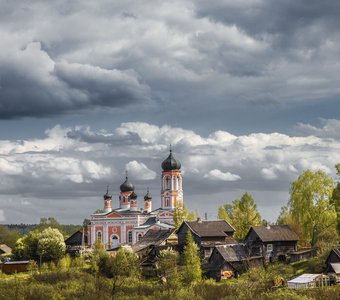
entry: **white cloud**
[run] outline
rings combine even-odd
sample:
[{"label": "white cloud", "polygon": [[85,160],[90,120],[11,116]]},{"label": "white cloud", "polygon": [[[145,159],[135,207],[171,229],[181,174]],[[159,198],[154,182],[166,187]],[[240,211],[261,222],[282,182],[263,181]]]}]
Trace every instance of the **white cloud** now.
[{"label": "white cloud", "polygon": [[321,119],[323,127],[316,127],[306,123],[299,123],[296,127],[297,129],[305,134],[308,134],[321,137],[328,138],[326,137],[331,138],[340,139],[340,120],[334,119]]},{"label": "white cloud", "polygon": [[137,162],[136,160],[132,161],[131,161],[126,164],[126,170],[130,172],[128,173],[135,178],[139,180],[152,180],[156,178],[157,174],[153,171],[148,168],[144,163]]},{"label": "white cloud", "polygon": [[213,169],[206,174],[205,173],[204,178],[208,178],[212,180],[229,181],[233,181],[240,180],[241,178],[239,175],[233,174],[229,172],[223,172],[217,169]]},{"label": "white cloud", "polygon": [[[185,198],[204,198],[207,194],[216,193],[221,194],[227,190],[224,184],[228,184],[228,190],[234,195],[241,190],[259,193],[278,191],[287,194],[288,200],[289,185],[306,169],[323,170],[331,176],[335,175],[334,165],[340,162],[340,140],[313,136],[291,136],[279,133],[260,133],[236,136],[222,130],[203,136],[193,131],[166,125],[162,126],[140,122],[123,123],[111,131],[97,130],[86,127],[66,128],[58,126],[45,131],[46,136],[40,139],[26,139],[21,142],[0,140],[0,188],[3,195],[11,194],[18,198],[23,195],[39,199],[55,197],[62,199],[80,199],[96,198],[104,192],[108,184],[115,198],[119,192],[119,186],[124,180],[124,171],[128,170],[130,179],[137,188],[137,194],[141,193],[138,189],[145,191],[145,180],[151,181],[148,184],[155,196],[159,193],[159,177],[161,170],[161,162],[167,157],[170,143],[172,144],[173,154],[182,163],[183,185]],[[7,202],[6,197],[0,197],[10,208],[15,204]],[[49,211],[48,203],[40,208]],[[99,201],[92,205],[102,207]],[[33,207],[35,202],[31,204],[26,206]],[[286,204],[281,202],[277,206]]]}]

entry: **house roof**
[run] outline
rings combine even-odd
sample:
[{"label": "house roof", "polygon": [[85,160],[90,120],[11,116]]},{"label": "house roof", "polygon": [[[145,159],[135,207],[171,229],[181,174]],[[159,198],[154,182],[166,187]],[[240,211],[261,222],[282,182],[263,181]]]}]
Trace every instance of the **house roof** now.
[{"label": "house roof", "polygon": [[290,225],[271,225],[269,226],[255,226],[251,227],[245,239],[247,239],[247,238],[252,229],[253,230],[263,242],[287,241],[298,241],[299,239],[298,235],[288,226]]},{"label": "house roof", "polygon": [[297,284],[301,284],[308,283],[313,281],[322,274],[311,274],[305,273],[307,274],[303,274],[293,279],[288,281],[288,284],[292,283]]},{"label": "house roof", "polygon": [[8,254],[12,253],[12,249],[8,246],[5,244],[0,244],[0,251],[4,253]]},{"label": "house roof", "polygon": [[340,248],[333,248],[332,250],[340,259]]},{"label": "house roof", "polygon": [[235,230],[227,221],[223,220],[204,220],[202,221],[184,221],[181,226],[183,226],[183,223],[187,224],[187,225],[194,233],[200,237],[224,237],[229,236],[225,233],[231,233],[235,232]]},{"label": "house roof", "polygon": [[133,251],[137,252],[151,245],[153,245],[158,246],[168,238],[172,235],[171,234],[176,230],[173,228],[170,229],[162,230],[149,230],[136,244],[132,245],[132,247]]},{"label": "house roof", "polygon": [[247,252],[246,246],[243,244],[232,244],[230,245],[218,245],[215,247],[216,249],[221,255],[225,261],[229,262],[233,262],[245,260],[248,257]]},{"label": "house roof", "polygon": [[340,263],[330,263],[331,266],[335,273],[336,274],[340,274]]}]

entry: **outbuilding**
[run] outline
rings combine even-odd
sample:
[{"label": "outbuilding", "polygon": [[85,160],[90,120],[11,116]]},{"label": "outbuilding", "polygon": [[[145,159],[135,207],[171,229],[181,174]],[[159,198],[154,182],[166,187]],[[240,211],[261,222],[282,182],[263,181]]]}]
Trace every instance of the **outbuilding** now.
[{"label": "outbuilding", "polygon": [[322,274],[306,274],[308,273],[301,275],[293,279],[288,281],[288,288],[296,289],[307,288],[312,288],[319,287],[328,286],[330,285],[329,281],[329,277]]}]

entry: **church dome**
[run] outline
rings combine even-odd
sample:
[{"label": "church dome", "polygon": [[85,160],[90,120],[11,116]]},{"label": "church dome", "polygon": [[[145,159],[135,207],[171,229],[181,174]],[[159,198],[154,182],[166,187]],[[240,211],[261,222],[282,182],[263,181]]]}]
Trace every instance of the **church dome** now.
[{"label": "church dome", "polygon": [[134,190],[134,186],[130,181],[129,183],[128,178],[127,176],[125,182],[120,185],[120,191],[123,192],[133,192]]},{"label": "church dome", "polygon": [[166,171],[179,170],[181,167],[181,163],[173,157],[172,152],[170,149],[170,153],[169,156],[162,162],[162,166],[161,164],[163,170]]}]

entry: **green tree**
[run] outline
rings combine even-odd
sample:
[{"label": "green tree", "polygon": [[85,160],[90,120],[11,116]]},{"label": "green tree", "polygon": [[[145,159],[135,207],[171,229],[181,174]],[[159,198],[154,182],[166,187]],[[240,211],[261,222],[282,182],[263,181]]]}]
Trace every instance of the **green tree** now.
[{"label": "green tree", "polygon": [[337,232],[340,237],[340,162],[338,165],[337,163],[335,167],[338,176],[337,185],[334,190],[332,196],[332,202],[335,208],[336,213],[337,217]]},{"label": "green tree", "polygon": [[0,225],[0,243],[4,243],[5,244],[13,249],[15,246],[16,241],[20,238],[20,234],[15,230],[11,230],[5,225]]},{"label": "green tree", "polygon": [[38,244],[40,233],[38,230],[33,230],[23,237],[18,239],[15,245],[13,253],[15,258],[18,259],[26,259],[31,260],[29,259],[37,260],[38,258],[37,252]]},{"label": "green tree", "polygon": [[59,229],[49,227],[44,230],[43,230],[39,236],[37,251],[38,256],[42,258],[44,260],[50,261],[51,260],[59,260],[65,253],[66,247],[62,233],[58,230]]},{"label": "green tree", "polygon": [[189,221],[193,221],[197,219],[197,214],[193,212],[188,212],[183,202],[184,201],[178,201],[174,210],[173,215],[174,224],[176,228],[180,228],[179,227],[182,223],[184,220]]},{"label": "green tree", "polygon": [[201,268],[200,259],[196,243],[194,241],[191,232],[188,230],[186,241],[186,245],[185,245],[183,254],[184,258],[184,267],[183,278],[185,283],[189,284],[201,280],[202,273]]},{"label": "green tree", "polygon": [[236,238],[241,239],[245,237],[251,226],[261,225],[262,220],[257,208],[256,204],[254,200],[250,194],[246,192],[243,196],[239,199],[234,200],[231,205],[227,204],[222,207],[220,207],[218,211],[218,215],[220,219],[224,219],[229,222],[236,229],[235,236]]},{"label": "green tree", "polygon": [[305,242],[310,242],[312,246],[330,236],[336,237],[336,214],[334,206],[332,203],[332,193],[334,188],[333,183],[333,179],[327,176],[323,171],[319,170],[315,172],[307,170],[294,181],[291,185],[289,205],[289,209],[293,219],[301,228],[302,236]]}]

